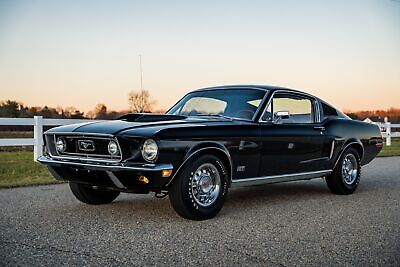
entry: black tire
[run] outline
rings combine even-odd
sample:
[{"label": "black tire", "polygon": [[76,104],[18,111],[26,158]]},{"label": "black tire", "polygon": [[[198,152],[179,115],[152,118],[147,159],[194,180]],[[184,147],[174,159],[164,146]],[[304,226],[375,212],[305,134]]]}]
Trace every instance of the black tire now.
[{"label": "black tire", "polygon": [[[331,192],[337,194],[343,195],[352,194],[356,189],[360,181],[361,174],[361,170],[360,157],[356,149],[350,147],[344,151],[339,160],[332,174],[326,177],[326,182]],[[358,172],[356,174],[346,180],[346,176],[345,172],[348,170],[342,170],[345,159],[352,161],[353,170],[355,170]]]},{"label": "black tire", "polygon": [[[222,161],[214,155],[202,155],[188,162],[183,169],[178,175],[169,190],[169,197],[171,205],[178,214],[184,218],[192,220],[204,220],[212,218],[218,214],[222,207],[226,198],[228,189],[228,173]],[[209,192],[214,192],[214,198],[207,203],[201,205],[202,200],[198,200],[199,196],[196,192],[204,192],[198,189],[203,188],[195,186],[200,184],[200,182],[196,183],[196,176],[198,181],[207,176],[213,181],[212,184],[203,183],[202,186],[207,185],[211,188]],[[204,172],[205,176],[199,175],[203,169],[207,171],[207,167],[210,171]],[[216,184],[219,184],[219,189],[216,189]],[[219,177],[217,176],[216,171],[218,172]]]},{"label": "black tire", "polygon": [[77,199],[84,203],[94,205],[106,204],[110,203],[114,200],[119,196],[120,192],[103,189],[94,189],[92,186],[83,184],[75,183],[70,182],[69,185],[72,192]]}]

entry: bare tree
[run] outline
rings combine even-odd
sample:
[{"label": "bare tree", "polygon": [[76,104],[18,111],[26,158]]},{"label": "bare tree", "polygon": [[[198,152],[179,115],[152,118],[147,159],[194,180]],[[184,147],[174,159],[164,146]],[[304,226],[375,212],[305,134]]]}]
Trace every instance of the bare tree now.
[{"label": "bare tree", "polygon": [[128,99],[131,112],[142,113],[147,112],[151,112],[154,104],[155,104],[155,100],[154,102],[150,97],[150,94],[148,90],[145,90],[141,91],[131,91],[129,94],[129,99]]},{"label": "bare tree", "polygon": [[107,108],[105,104],[99,103],[101,104],[97,104],[95,107],[95,112],[98,113],[107,113]]}]

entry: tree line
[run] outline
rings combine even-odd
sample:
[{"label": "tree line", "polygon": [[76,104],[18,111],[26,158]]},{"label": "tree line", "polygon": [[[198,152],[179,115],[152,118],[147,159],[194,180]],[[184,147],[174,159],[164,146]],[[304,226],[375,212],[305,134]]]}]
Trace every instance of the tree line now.
[{"label": "tree line", "polygon": [[367,118],[371,119],[372,121],[379,122],[383,122],[385,117],[387,117],[389,122],[396,123],[400,123],[400,108],[396,108],[392,107],[386,110],[367,110],[351,112],[347,112],[346,114],[353,119],[359,120],[363,120]]},{"label": "tree line", "polygon": [[74,107],[68,107],[64,108],[60,107],[38,106],[27,106],[22,103],[15,100],[7,100],[0,103],[0,117],[17,118],[30,118],[34,116],[42,116],[46,118],[67,119],[95,119],[106,120],[115,119],[129,112],[138,113],[150,113],[155,112],[159,113],[163,110],[154,110],[155,101],[151,99],[149,91],[144,90],[142,91],[131,91],[128,96],[128,102],[130,109],[121,111],[109,110],[105,104],[101,103],[97,104],[93,109],[85,114],[85,113]]},{"label": "tree line", "polygon": [[[86,113],[82,112],[78,109],[71,107],[61,108],[63,107],[55,107],[57,108],[46,106],[42,107],[36,106],[26,106],[19,102],[14,100],[7,100],[0,103],[0,117],[19,118],[24,118],[36,116],[42,116],[46,118],[75,119],[97,119],[104,120],[115,119],[129,112],[138,113],[164,113],[164,110],[155,110],[154,107],[156,102],[151,98],[149,91],[144,90],[142,91],[131,91],[128,95],[129,110],[116,111],[108,109],[106,105],[102,103],[97,104],[94,109]],[[356,120],[362,120],[369,118],[373,121],[383,121],[386,116],[391,123],[400,123],[400,108],[391,108],[384,110],[369,110],[350,112],[346,112],[347,115]]]}]

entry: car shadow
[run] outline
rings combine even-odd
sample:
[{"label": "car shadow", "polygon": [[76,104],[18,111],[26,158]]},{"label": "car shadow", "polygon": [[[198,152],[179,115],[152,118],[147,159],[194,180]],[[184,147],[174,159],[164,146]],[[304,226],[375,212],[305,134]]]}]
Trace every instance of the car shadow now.
[{"label": "car shadow", "polygon": [[[277,204],[282,205],[283,202],[290,202],[330,194],[323,181],[317,182],[306,182],[293,182],[281,184],[275,184],[259,186],[253,186],[234,188],[229,189],[228,197],[224,205],[224,210],[230,210],[234,207],[235,213],[246,210],[250,207],[257,210],[257,207],[264,208],[268,204],[271,208]],[[100,216],[119,215],[120,217],[148,219],[157,219],[169,217],[169,220],[175,218],[180,218],[175,212],[170,205],[168,197],[160,199],[155,198],[153,194],[142,195],[134,194],[121,194],[113,203],[105,205],[93,206],[80,203],[76,200],[71,201],[69,204],[64,206],[64,211],[68,210],[71,213],[79,213],[96,212]]]},{"label": "car shadow", "polygon": [[325,195],[330,192],[329,191],[324,182],[317,183],[315,182],[311,183],[303,181],[298,182],[292,182],[276,184],[272,184],[259,186],[250,186],[238,188],[232,188],[229,192],[229,203],[241,203],[245,205],[244,201],[267,201],[272,202],[277,201],[281,202],[287,199],[297,198],[300,199],[309,198],[310,196]]},{"label": "car shadow", "polygon": [[[272,209],[278,208],[284,205],[291,205],[295,203],[313,200],[321,201],[334,199],[336,196],[329,191],[324,181],[316,179],[312,181],[302,181],[256,186],[252,186],[233,188],[229,190],[228,196],[223,209],[223,214],[217,217],[229,216],[232,212],[237,213],[250,209],[254,210],[267,208]],[[155,198],[153,194],[142,195],[134,194],[122,194],[112,203],[107,205],[93,206],[79,203],[76,199],[63,207],[66,212],[82,214],[94,212],[99,216],[104,217],[111,216],[119,220],[125,219],[131,221],[133,217],[140,221],[153,220],[184,220],[178,216],[170,205],[168,197],[160,199]],[[356,191],[359,193],[370,193],[370,188],[365,184]]]}]

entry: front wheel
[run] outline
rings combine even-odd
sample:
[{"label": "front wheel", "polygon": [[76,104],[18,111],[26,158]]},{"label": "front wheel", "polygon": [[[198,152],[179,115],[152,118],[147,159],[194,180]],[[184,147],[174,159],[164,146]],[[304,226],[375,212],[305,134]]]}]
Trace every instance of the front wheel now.
[{"label": "front wheel", "polygon": [[77,199],[84,203],[89,204],[95,205],[106,204],[110,203],[117,198],[120,193],[121,192],[102,189],[96,189],[89,185],[70,182],[69,185],[72,192]]},{"label": "front wheel", "polygon": [[187,219],[196,220],[204,220],[212,218],[218,214],[224,203],[227,193],[228,174],[224,165],[218,158],[212,155],[204,155],[192,160],[190,160],[183,171],[177,176],[169,191],[169,196],[170,202],[175,211],[181,216]]},{"label": "front wheel", "polygon": [[353,148],[349,148],[344,151],[339,160],[332,174],[326,177],[326,182],[331,192],[342,195],[349,194],[353,193],[356,189],[360,181],[361,171],[360,157],[357,151]]}]

